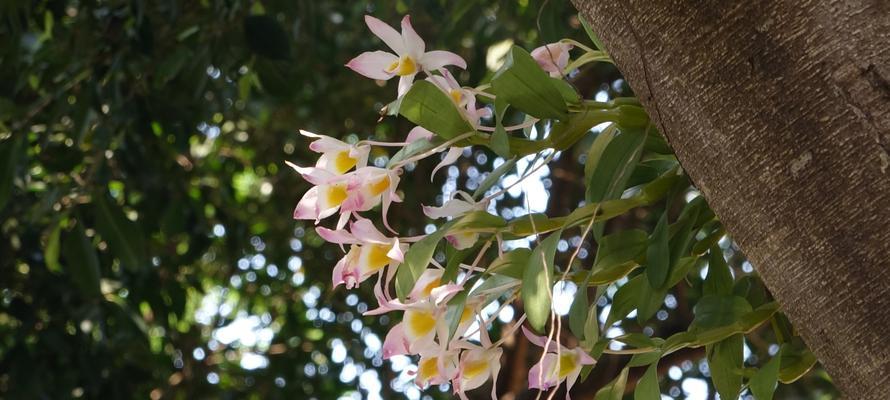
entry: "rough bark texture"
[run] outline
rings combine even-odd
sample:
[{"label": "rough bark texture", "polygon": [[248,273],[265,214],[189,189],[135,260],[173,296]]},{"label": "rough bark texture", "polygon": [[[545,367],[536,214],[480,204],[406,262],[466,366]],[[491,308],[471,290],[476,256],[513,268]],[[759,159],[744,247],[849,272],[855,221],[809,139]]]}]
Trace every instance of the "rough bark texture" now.
[{"label": "rough bark texture", "polygon": [[890,2],[879,0],[752,0],[748,1],[574,0],[603,42],[694,181],[763,278],[801,334],[843,392],[855,399],[886,399],[890,383],[890,246],[890,23]]}]

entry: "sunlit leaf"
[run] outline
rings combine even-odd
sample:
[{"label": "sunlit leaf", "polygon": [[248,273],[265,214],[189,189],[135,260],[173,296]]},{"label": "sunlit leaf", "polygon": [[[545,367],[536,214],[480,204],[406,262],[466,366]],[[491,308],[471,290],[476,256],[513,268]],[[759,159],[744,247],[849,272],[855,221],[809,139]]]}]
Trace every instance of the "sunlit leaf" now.
[{"label": "sunlit leaf", "polygon": [[414,83],[411,88],[402,98],[399,108],[399,113],[410,121],[428,130],[445,139],[450,139],[475,130],[462,115],[452,100],[433,83],[423,80]]},{"label": "sunlit leaf", "polygon": [[502,98],[513,107],[535,117],[561,119],[566,118],[568,110],[562,94],[553,84],[548,74],[544,72],[527,51],[515,45],[508,54],[502,69],[496,74],[491,83],[498,98]]},{"label": "sunlit leaf", "polygon": [[555,272],[553,263],[557,244],[560,238],[561,231],[552,234],[542,241],[532,252],[523,275],[522,283],[523,287],[521,292],[523,303],[529,323],[536,330],[541,332],[549,319],[551,308],[551,298],[550,291],[554,282],[553,276]]}]

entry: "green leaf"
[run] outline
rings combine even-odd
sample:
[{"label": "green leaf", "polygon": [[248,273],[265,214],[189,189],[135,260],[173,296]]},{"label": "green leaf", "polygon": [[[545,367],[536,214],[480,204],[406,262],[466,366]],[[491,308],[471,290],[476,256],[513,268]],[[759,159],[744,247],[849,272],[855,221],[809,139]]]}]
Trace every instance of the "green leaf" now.
[{"label": "green leaf", "polygon": [[586,19],[583,15],[579,13],[578,18],[588,36],[597,49],[605,53],[606,50],[601,41],[598,37],[593,31]]},{"label": "green leaf", "polygon": [[397,267],[396,278],[396,292],[399,299],[404,300],[411,290],[417,280],[428,266],[439,243],[442,239],[455,220],[452,220],[442,225],[437,230],[410,246],[404,257],[404,262]]},{"label": "green leaf", "polygon": [[61,245],[60,235],[62,230],[62,224],[60,219],[51,230],[47,238],[47,243],[44,249],[44,257],[47,268],[54,273],[59,273],[63,270],[59,260]]},{"label": "green leaf", "polygon": [[679,258],[688,255],[691,242],[695,235],[695,230],[700,214],[702,208],[707,208],[703,196],[698,196],[686,205],[677,221],[671,225],[671,234],[670,245],[671,265],[674,265]]},{"label": "green leaf", "polygon": [[817,360],[813,353],[810,351],[799,337],[794,337],[792,341],[784,344],[781,349],[781,367],[779,373],[779,381],[786,384],[792,383],[800,378],[808,372],[815,364]]},{"label": "green leaf", "polygon": [[729,268],[719,247],[715,245],[711,247],[709,261],[708,273],[702,287],[702,294],[705,296],[711,295],[726,296],[733,294],[733,279]]},{"label": "green leaf", "polygon": [[1,212],[11,197],[16,170],[18,165],[19,159],[24,152],[20,149],[26,135],[20,134],[13,138],[0,142],[0,210]]},{"label": "green leaf", "polygon": [[[584,326],[584,332],[582,336],[587,343],[596,343],[599,338],[599,325],[597,307],[595,302],[588,307],[586,320]],[[602,287],[597,290],[597,295],[593,299],[598,299],[602,295],[600,291]]]},{"label": "green leaf", "polygon": [[517,248],[504,253],[491,263],[488,268],[487,272],[493,274],[497,274],[511,277],[517,279],[522,279],[525,268],[528,264],[532,253],[531,249],[523,248]]},{"label": "green leaf", "polygon": [[495,215],[483,210],[479,210],[470,212],[459,218],[454,220],[454,224],[450,226],[449,230],[453,232],[492,232],[495,230],[506,226],[506,222],[502,217]]},{"label": "green leaf", "polygon": [[649,366],[649,367],[643,376],[638,382],[634,392],[634,400],[660,400],[661,396],[658,379],[657,370],[657,362]]},{"label": "green leaf", "polygon": [[624,130],[609,142],[592,172],[592,174],[586,177],[587,182],[586,201],[592,203],[619,198],[625,189],[628,180],[642,152],[645,135],[642,130]]},{"label": "green leaf", "polygon": [[570,83],[563,79],[558,78],[550,77],[551,82],[556,88],[560,93],[565,103],[570,106],[577,106],[581,104],[582,100],[580,95],[574,87]]},{"label": "green leaf", "polygon": [[629,367],[637,367],[651,364],[657,362],[661,358],[662,352],[660,351],[651,351],[653,352],[640,353],[634,354],[631,358],[627,365]]},{"label": "green leaf", "polygon": [[742,376],[736,372],[744,368],[743,361],[743,335],[737,334],[715,344],[707,346],[706,350],[709,369],[713,383],[722,399],[738,399],[742,386]]},{"label": "green leaf", "polygon": [[626,366],[617,377],[608,385],[598,391],[595,396],[595,400],[621,400],[624,396],[629,369]]},{"label": "green leaf", "polygon": [[509,137],[503,125],[503,118],[507,108],[508,104],[504,98],[500,97],[495,99],[495,113],[496,125],[495,130],[491,136],[490,141],[490,148],[497,154],[502,157],[507,158],[511,156],[510,149]]},{"label": "green leaf", "polygon": [[513,158],[508,160],[496,168],[485,177],[473,194],[473,198],[479,199],[492,187],[508,172],[514,167],[517,161],[517,158]]},{"label": "green leaf", "polygon": [[607,330],[616,322],[622,319],[638,306],[638,301],[643,291],[648,289],[646,286],[643,275],[638,275],[619,287],[614,296],[610,311],[603,329]]},{"label": "green leaf", "polygon": [[[468,290],[462,290],[462,291],[453,296],[448,302],[446,308],[445,319],[449,329],[448,340],[449,342],[456,332],[460,324],[460,320],[463,314],[464,309],[466,305]],[[468,287],[472,287],[471,283]]]},{"label": "green leaf", "polygon": [[667,211],[665,211],[660,218],[652,234],[647,251],[646,266],[646,273],[649,283],[652,288],[663,288],[668,278],[670,263],[670,256],[667,215]]},{"label": "green leaf", "polygon": [[649,337],[642,333],[628,333],[623,335],[615,337],[613,340],[638,349],[654,348],[658,345],[653,338]]},{"label": "green leaf", "polygon": [[652,318],[655,314],[662,306],[669,287],[657,289],[651,288],[651,287],[646,279],[643,284],[644,288],[641,292],[638,300],[637,315],[637,320],[640,325],[643,325],[647,321]]},{"label": "green leaf", "polygon": [[492,87],[498,98],[502,98],[513,107],[535,117],[545,119],[564,119],[567,115],[568,109],[561,93],[553,84],[548,74],[541,69],[528,52],[515,45],[508,54],[502,68],[491,81]]},{"label": "green leaf", "polygon": [[691,329],[696,328],[712,328],[730,325],[741,319],[742,316],[753,311],[746,299],[737,296],[727,295],[706,295],[701,298],[694,308],[695,317]]},{"label": "green leaf", "polygon": [[244,23],[244,32],[246,41],[251,51],[265,57],[278,60],[287,60],[291,59],[290,44],[291,40],[284,28],[279,23],[274,17],[267,15],[252,15],[245,18]]},{"label": "green leaf", "polygon": [[94,247],[90,239],[86,235],[80,220],[75,227],[66,233],[62,243],[62,251],[65,261],[65,268],[74,283],[85,297],[91,298],[100,296],[100,274],[99,261]]},{"label": "green leaf", "polygon": [[589,304],[588,295],[588,286],[580,286],[578,288],[570,308],[568,316],[569,320],[569,327],[578,340],[585,340],[585,326],[587,322],[588,312],[591,307],[596,308],[595,304],[593,305]]},{"label": "green leaf", "polygon": [[557,231],[546,238],[533,250],[523,275],[521,295],[529,323],[537,332],[542,332],[549,318],[551,307],[550,291],[553,285],[552,277],[554,273],[553,265],[557,243],[560,238],[561,231]]},{"label": "green leaf", "polygon": [[131,271],[137,271],[147,266],[146,246],[142,231],[137,224],[126,217],[122,209],[103,192],[96,192],[93,196],[93,202],[96,221],[96,228],[108,245],[109,249],[120,261],[122,266]]},{"label": "green leaf", "polygon": [[609,124],[607,127],[597,134],[587,151],[584,166],[584,174],[588,181],[593,174],[608,144],[616,137],[617,131],[617,124]]},{"label": "green leaf", "polygon": [[609,234],[600,239],[593,270],[604,269],[633,260],[642,255],[646,248],[647,244],[647,236],[645,231],[638,229],[631,229]]},{"label": "green leaf", "polygon": [[445,270],[441,278],[441,282],[454,282],[458,274],[460,264],[470,255],[478,251],[474,246],[463,250],[456,250],[450,245],[446,245],[446,257],[447,261]]},{"label": "green leaf", "polygon": [[463,116],[451,99],[434,84],[428,81],[422,80],[414,83],[409,91],[403,96],[399,109],[399,113],[413,123],[433,132],[440,137],[447,140],[475,130]]},{"label": "green leaf", "polygon": [[754,396],[755,400],[772,400],[777,384],[781,358],[781,351],[777,354],[754,374],[749,381],[749,389]]},{"label": "green leaf", "polygon": [[404,160],[431,150],[443,143],[444,142],[440,139],[434,137],[430,139],[419,139],[409,144],[398,151],[387,163],[387,168],[391,168],[396,164],[401,162]]}]

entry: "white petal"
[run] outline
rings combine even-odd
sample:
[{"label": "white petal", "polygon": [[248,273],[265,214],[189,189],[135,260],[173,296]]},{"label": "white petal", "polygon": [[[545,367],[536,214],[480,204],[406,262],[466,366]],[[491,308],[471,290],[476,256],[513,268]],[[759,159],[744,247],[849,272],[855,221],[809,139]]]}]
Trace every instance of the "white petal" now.
[{"label": "white petal", "polygon": [[423,69],[429,71],[437,70],[445,66],[452,65],[456,66],[462,69],[467,69],[466,61],[461,57],[453,52],[436,50],[425,53],[420,61]]},{"label": "white petal", "polygon": [[445,156],[442,160],[433,170],[431,174],[430,179],[432,181],[434,176],[439,169],[445,166],[453,164],[459,158],[463,151],[464,147],[451,147]]},{"label": "white petal", "polygon": [[397,96],[400,97],[407,93],[412,86],[415,74],[410,75],[402,76],[399,81],[398,92]]},{"label": "white petal", "polygon": [[419,61],[422,57],[425,51],[425,43],[416,32],[411,24],[409,15],[405,15],[401,22],[401,27],[402,31],[401,33],[406,53]]},{"label": "white petal", "polygon": [[378,50],[373,52],[367,52],[363,53],[349,61],[346,66],[356,72],[371,79],[387,80],[393,77],[394,75],[385,71],[392,63],[398,61],[398,57],[393,54]]},{"label": "white petal", "polygon": [[403,54],[405,50],[402,37],[395,29],[382,21],[372,16],[366,15],[365,17],[365,21],[369,29],[388,46],[395,52],[398,54]]}]

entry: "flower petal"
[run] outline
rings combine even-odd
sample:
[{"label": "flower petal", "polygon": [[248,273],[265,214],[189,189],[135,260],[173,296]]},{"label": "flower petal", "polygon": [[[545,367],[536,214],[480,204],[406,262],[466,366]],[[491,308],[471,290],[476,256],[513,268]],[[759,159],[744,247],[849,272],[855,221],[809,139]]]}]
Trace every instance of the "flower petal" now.
[{"label": "flower petal", "polygon": [[386,80],[392,78],[394,74],[386,72],[386,68],[394,62],[398,61],[398,57],[390,53],[378,50],[373,52],[365,52],[349,61],[346,66],[356,72],[371,79]]},{"label": "flower petal", "polygon": [[318,187],[313,187],[306,192],[298,203],[293,214],[293,218],[299,220],[312,220],[317,219],[317,203]]},{"label": "flower petal", "polygon": [[420,126],[416,126],[410,130],[405,140],[406,143],[412,143],[418,140],[425,139],[429,139],[433,137],[434,133]]},{"label": "flower petal", "polygon": [[440,162],[433,170],[430,177],[430,181],[432,181],[436,173],[440,168],[453,164],[461,155],[464,149],[463,147],[451,147],[448,151],[445,156]]},{"label": "flower petal", "polygon": [[359,217],[355,221],[350,224],[350,231],[355,238],[362,242],[368,243],[387,244],[391,242],[391,239],[386,237],[378,230],[369,219]]},{"label": "flower petal", "polygon": [[358,241],[355,236],[354,236],[347,231],[342,229],[334,230],[322,227],[316,227],[316,231],[318,235],[322,237],[326,241],[331,243],[344,244],[354,244],[358,243]]},{"label": "flower petal", "polygon": [[408,346],[409,343],[405,335],[404,328],[404,321],[392,327],[384,339],[384,343],[382,349],[382,353],[383,359],[388,359],[394,356],[407,354],[409,353]]},{"label": "flower petal", "polygon": [[410,15],[405,15],[401,22],[401,35],[403,40],[405,51],[408,55],[413,57],[419,61],[423,56],[425,49],[425,43],[415,31],[410,21]]},{"label": "flower petal", "polygon": [[449,65],[453,65],[463,69],[467,68],[466,62],[462,57],[455,53],[447,51],[436,50],[424,53],[420,61],[423,69],[427,71],[431,71],[439,69]]},{"label": "flower petal", "polygon": [[397,96],[400,97],[409,91],[413,83],[416,73],[411,75],[407,75],[400,77],[398,88]]},{"label": "flower petal", "polygon": [[402,55],[405,51],[402,35],[393,28],[384,22],[376,18],[366,14],[365,19],[366,24],[373,34],[379,38],[396,53]]}]

